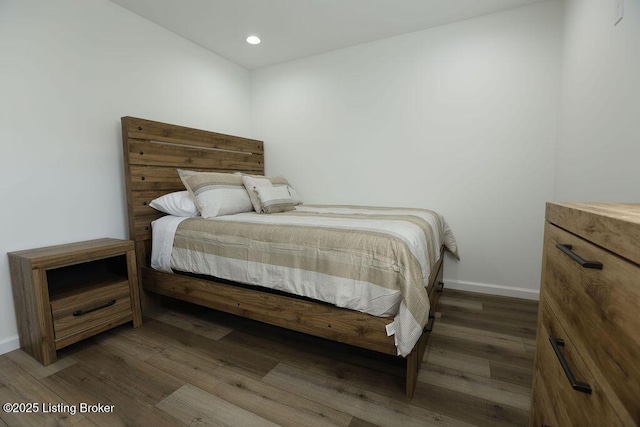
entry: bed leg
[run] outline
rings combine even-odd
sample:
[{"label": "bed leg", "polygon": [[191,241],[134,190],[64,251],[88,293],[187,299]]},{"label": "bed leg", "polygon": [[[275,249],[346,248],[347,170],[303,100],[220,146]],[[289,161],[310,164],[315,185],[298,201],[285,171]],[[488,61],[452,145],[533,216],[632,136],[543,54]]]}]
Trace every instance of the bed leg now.
[{"label": "bed leg", "polygon": [[407,364],[406,379],[406,395],[409,399],[413,398],[414,393],[417,381],[418,371],[420,363],[418,356],[419,352],[416,347],[407,357],[406,360]]},{"label": "bed leg", "polygon": [[406,358],[407,365],[406,380],[406,394],[408,398],[412,398],[417,384],[418,373],[420,369],[425,352],[428,339],[430,333],[425,330],[412,351]]}]

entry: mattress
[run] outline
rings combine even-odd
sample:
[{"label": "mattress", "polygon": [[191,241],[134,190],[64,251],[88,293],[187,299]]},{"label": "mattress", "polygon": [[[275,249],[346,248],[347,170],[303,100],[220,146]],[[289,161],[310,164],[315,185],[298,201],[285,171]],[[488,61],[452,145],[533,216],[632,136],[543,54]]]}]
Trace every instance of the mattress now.
[{"label": "mattress", "polygon": [[393,335],[399,356],[408,356],[427,322],[430,308],[426,289],[432,269],[439,261],[442,244],[457,258],[457,246],[454,235],[442,216],[435,212],[423,209],[314,205],[297,206],[295,211],[273,214],[241,213],[212,219],[165,217],[153,222],[152,268],[169,272],[173,270],[208,275],[236,282],[266,287],[314,299],[377,316],[395,318],[387,327],[387,335]]}]

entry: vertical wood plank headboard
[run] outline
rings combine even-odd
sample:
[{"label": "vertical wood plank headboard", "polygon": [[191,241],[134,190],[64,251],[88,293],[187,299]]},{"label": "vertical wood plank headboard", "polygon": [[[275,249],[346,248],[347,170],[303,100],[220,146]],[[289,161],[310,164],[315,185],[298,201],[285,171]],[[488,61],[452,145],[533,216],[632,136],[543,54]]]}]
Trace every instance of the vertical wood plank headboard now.
[{"label": "vertical wood plank headboard", "polygon": [[132,117],[122,117],[123,151],[125,180],[126,186],[129,238],[135,241],[138,267],[148,267],[151,238],[151,222],[164,215],[149,206],[150,201],[162,195],[175,191],[185,190],[177,172],[177,168],[211,172],[241,172],[259,175],[264,175],[264,155],[263,142],[256,140],[174,125]]}]

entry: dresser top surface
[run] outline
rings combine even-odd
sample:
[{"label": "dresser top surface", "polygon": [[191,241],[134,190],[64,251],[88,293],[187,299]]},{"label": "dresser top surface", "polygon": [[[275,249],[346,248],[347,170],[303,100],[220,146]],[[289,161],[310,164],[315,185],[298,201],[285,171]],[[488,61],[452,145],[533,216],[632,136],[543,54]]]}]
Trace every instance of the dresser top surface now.
[{"label": "dresser top surface", "polygon": [[579,210],[593,214],[604,216],[622,221],[638,224],[640,225],[640,203],[590,203],[568,202],[566,203],[549,203],[556,205]]}]

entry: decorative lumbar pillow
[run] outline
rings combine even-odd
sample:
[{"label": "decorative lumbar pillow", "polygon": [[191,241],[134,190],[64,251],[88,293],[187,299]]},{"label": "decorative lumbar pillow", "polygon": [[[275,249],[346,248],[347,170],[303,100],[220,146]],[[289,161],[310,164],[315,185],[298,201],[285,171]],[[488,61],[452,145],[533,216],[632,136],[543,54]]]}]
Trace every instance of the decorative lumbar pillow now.
[{"label": "decorative lumbar pillow", "polygon": [[254,190],[258,187],[271,187],[273,186],[270,180],[266,178],[259,178],[254,176],[244,175],[242,177],[242,181],[248,193],[255,211],[259,213],[263,210],[259,199],[257,194]]},{"label": "decorative lumbar pillow", "polygon": [[291,197],[295,206],[299,205],[303,203],[301,199],[294,188],[289,185],[287,188]]},{"label": "decorative lumbar pillow", "polygon": [[[275,187],[286,186],[295,205],[299,205],[303,203],[301,199],[293,187],[290,185],[288,180],[283,176],[269,176],[269,177],[253,175],[243,175],[243,177],[258,179],[262,180],[264,183],[267,179],[271,184],[271,186]],[[254,193],[253,189],[245,185],[251,197],[252,202],[254,201],[254,197],[251,195]],[[257,208],[255,204],[254,205],[256,212],[261,212],[261,209]],[[266,186],[264,185],[254,185],[257,186]]]},{"label": "decorative lumbar pillow", "polygon": [[287,179],[283,176],[275,176],[271,177],[266,177],[272,184],[275,187],[281,186],[285,186],[289,185],[289,183]]},{"label": "decorative lumbar pillow", "polygon": [[167,214],[182,217],[192,217],[199,216],[198,209],[188,191],[182,191],[169,193],[155,199],[149,203],[149,206],[157,210]]},{"label": "decorative lumbar pillow", "polygon": [[294,203],[290,196],[286,186],[282,186],[278,187],[257,187],[254,189],[259,199],[262,208],[260,213],[268,213],[266,214],[289,211],[295,209]]},{"label": "decorative lumbar pillow", "polygon": [[274,177],[268,177],[269,181],[271,182],[274,187],[285,186],[287,187],[291,198],[292,198],[294,205],[298,205],[302,204],[302,201],[293,187],[289,183],[289,182],[285,177],[281,176]]},{"label": "decorative lumbar pillow", "polygon": [[241,175],[237,174],[209,172],[199,172],[180,170],[179,168],[178,172],[183,183],[195,201],[197,207],[203,218],[213,218],[219,216],[252,211],[253,206],[246,190],[243,184]]}]

